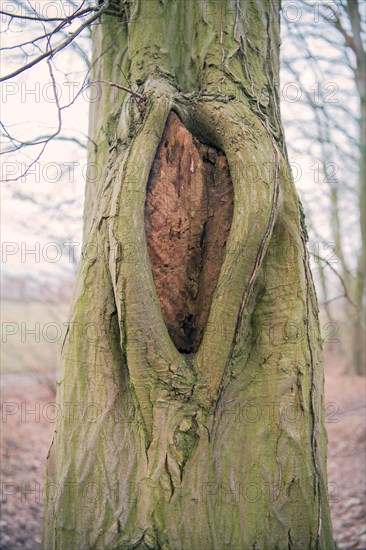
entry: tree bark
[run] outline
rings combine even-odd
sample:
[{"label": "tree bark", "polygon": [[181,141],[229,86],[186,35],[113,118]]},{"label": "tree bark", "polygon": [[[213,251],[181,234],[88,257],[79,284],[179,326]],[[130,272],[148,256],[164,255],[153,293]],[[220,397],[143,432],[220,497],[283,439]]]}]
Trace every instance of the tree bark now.
[{"label": "tree bark", "polygon": [[[323,406],[323,376],[317,304],[308,259],[303,212],[289,172],[278,106],[279,6],[275,1],[125,0],[117,3],[123,9],[121,18],[106,16],[93,32],[93,81],[103,80],[126,85],[124,76],[145,101],[105,84],[101,99],[90,107],[90,134],[96,145],[89,148],[89,165],[96,164],[87,184],[84,220],[84,255],[79,268],[58,381],[57,400],[61,411],[48,457],[43,548],[152,549],[333,548],[327,495],[326,446]],[[147,185],[160,145],[171,111],[198,142],[222,152],[228,161],[234,199],[231,225],[202,337],[188,353],[177,350],[164,321],[162,298],[155,285],[146,223]]]},{"label": "tree bark", "polygon": [[354,71],[355,81],[360,100],[360,118],[359,122],[360,128],[360,149],[359,153],[360,157],[359,168],[359,191],[358,195],[359,203],[361,242],[360,252],[357,259],[357,265],[355,287],[354,291],[355,301],[359,308],[356,316],[354,316],[352,341],[353,353],[353,371],[359,375],[365,375],[365,292],[366,270],[366,222],[365,218],[366,202],[366,85],[365,81],[366,67],[365,53],[361,33],[359,4],[358,0],[348,0],[346,5],[353,36],[352,47],[356,60],[356,65]]}]

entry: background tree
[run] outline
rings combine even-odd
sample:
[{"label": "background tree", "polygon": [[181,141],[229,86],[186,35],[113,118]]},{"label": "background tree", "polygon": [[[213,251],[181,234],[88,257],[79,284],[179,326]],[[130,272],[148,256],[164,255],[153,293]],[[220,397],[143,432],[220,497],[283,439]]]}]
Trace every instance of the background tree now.
[{"label": "background tree", "polygon": [[[6,289],[16,284],[24,266],[20,261],[12,263],[14,248],[20,250],[22,246],[29,251],[26,260],[30,269],[31,251],[41,249],[39,256],[33,263],[34,284],[30,285],[32,292],[25,292],[29,299],[60,300],[60,289],[74,279],[81,246],[79,241],[84,189],[83,183],[87,169],[85,158],[87,137],[83,131],[78,129],[75,112],[82,112],[90,66],[89,56],[91,29],[95,6],[85,2],[32,2],[15,0],[1,3],[0,14],[3,33],[1,43],[2,74],[0,80],[2,109],[0,127],[1,153],[2,199],[8,203],[3,216],[3,275]],[[53,242],[60,249],[60,261],[49,263],[42,253],[44,247]],[[49,61],[52,51],[58,48],[58,53]],[[73,252],[70,256],[68,243],[73,243]],[[30,283],[29,270],[24,274]],[[67,291],[67,300],[71,294]]]},{"label": "background tree", "polygon": [[[364,225],[365,193],[365,56],[364,46],[365,26],[365,9],[357,0],[345,2],[339,1],[322,4],[301,1],[296,3],[296,11],[285,10],[283,59],[284,73],[291,82],[283,92],[288,93],[288,107],[285,111],[285,125],[291,133],[290,158],[294,160],[308,156],[305,167],[305,183],[300,185],[310,222],[313,244],[311,249],[316,263],[320,268],[320,280],[325,307],[328,318],[338,321],[351,329],[348,337],[347,330],[342,331],[341,338],[346,344],[350,372],[364,374],[365,356],[364,326],[365,316],[365,229]],[[355,239],[352,227],[359,227],[359,237]],[[307,123],[298,124],[299,117]],[[346,297],[342,302],[335,302]]]}]

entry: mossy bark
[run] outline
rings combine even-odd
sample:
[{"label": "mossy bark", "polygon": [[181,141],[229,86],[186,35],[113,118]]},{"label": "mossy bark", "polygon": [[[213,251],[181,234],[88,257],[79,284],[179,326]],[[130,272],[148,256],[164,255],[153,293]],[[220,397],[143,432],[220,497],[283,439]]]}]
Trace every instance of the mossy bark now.
[{"label": "mossy bark", "polygon": [[[43,549],[77,549],[157,548],[183,550],[253,548],[333,548],[327,495],[326,452],[323,406],[323,377],[317,305],[305,246],[306,236],[302,209],[288,169],[278,105],[279,6],[272,0],[125,0],[120,2],[122,17],[107,16],[95,27],[93,80],[104,80],[127,85],[123,75],[146,99],[144,106],[131,95],[106,85],[101,100],[91,106],[90,131],[94,144],[89,151],[89,161],[102,169],[102,177],[91,178],[86,190],[84,229],[85,254],[80,264],[58,382],[58,402],[62,411],[49,452]],[[234,210],[224,258],[204,334],[196,354],[180,354],[167,333],[153,280],[144,226],[144,212],[148,177],[171,110],[197,139],[224,152],[229,164],[234,192]]]}]

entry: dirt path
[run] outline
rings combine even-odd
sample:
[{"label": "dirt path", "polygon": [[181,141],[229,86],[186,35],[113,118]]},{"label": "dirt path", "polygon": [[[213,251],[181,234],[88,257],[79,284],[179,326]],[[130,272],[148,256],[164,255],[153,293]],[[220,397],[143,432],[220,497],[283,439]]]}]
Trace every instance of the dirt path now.
[{"label": "dirt path", "polygon": [[[2,532],[0,548],[8,550],[34,550],[39,549],[41,538],[45,465],[45,459],[53,430],[55,413],[53,392],[43,383],[38,383],[34,375],[25,374],[3,374],[1,382],[3,411],[1,441]],[[328,464],[330,497],[335,539],[341,549],[366,549],[365,500],[364,490],[366,477],[365,454],[365,379],[339,375],[328,371],[326,378],[326,416],[329,441],[329,457]]]},{"label": "dirt path", "polygon": [[54,424],[48,420],[54,418],[55,410],[53,406],[54,396],[50,389],[45,385],[38,382],[32,374],[3,374],[1,378],[2,407],[1,454],[1,486],[2,490],[1,503],[2,512],[1,517],[1,537],[0,548],[10,550],[34,550],[40,548],[43,505],[43,489],[45,474],[45,459],[50,442]]}]

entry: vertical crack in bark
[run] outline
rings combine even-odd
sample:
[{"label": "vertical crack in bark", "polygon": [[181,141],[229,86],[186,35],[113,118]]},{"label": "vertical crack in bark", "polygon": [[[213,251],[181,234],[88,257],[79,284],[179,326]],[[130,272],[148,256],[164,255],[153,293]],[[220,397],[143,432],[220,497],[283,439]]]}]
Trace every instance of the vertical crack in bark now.
[{"label": "vertical crack in bark", "polygon": [[322,523],[322,513],[320,473],[317,460],[316,422],[314,401],[315,383],[314,360],[312,344],[309,322],[310,316],[310,306],[309,302],[310,298],[310,286],[311,284],[308,265],[309,260],[306,246],[307,234],[304,217],[304,213],[300,203],[300,218],[302,231],[301,238],[303,246],[303,260],[306,285],[306,334],[307,342],[310,358],[311,380],[310,397],[310,410],[312,422],[311,445],[312,455],[315,473],[316,475],[316,481],[318,504],[318,514],[317,529],[316,548],[319,548]]},{"label": "vertical crack in bark", "polygon": [[145,228],[153,277],[164,320],[171,338],[178,350],[183,353],[194,353],[198,350],[207,321],[211,303],[224,257],[226,242],[231,225],[233,212],[233,188],[226,156],[215,148],[201,143],[188,131],[174,113],[170,113],[160,145],[150,173],[145,208]]},{"label": "vertical crack in bark", "polygon": [[171,493],[170,496],[169,501],[170,501],[174,494],[175,490],[175,485],[174,485],[172,476],[169,469],[168,462],[168,455],[166,455],[165,458],[165,462],[164,464],[166,473],[168,477],[170,488]]}]

